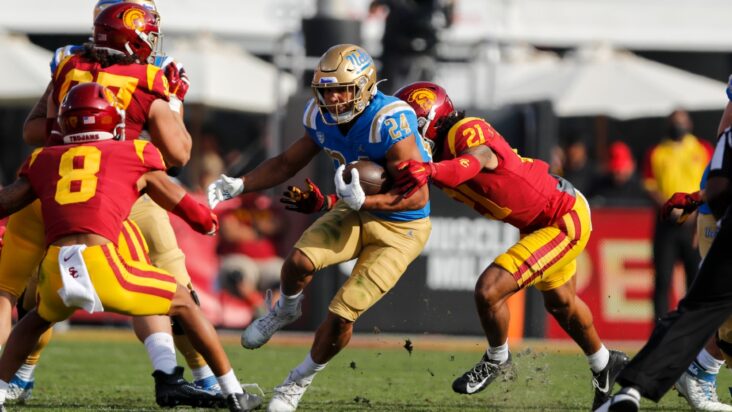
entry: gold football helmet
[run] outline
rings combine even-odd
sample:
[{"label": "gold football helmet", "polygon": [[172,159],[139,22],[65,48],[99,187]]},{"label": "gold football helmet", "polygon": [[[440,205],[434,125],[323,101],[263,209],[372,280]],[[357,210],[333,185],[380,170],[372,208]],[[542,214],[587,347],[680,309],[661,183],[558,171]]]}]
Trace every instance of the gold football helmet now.
[{"label": "gold football helmet", "polygon": [[[311,85],[323,120],[328,125],[342,124],[350,122],[367,107],[371,99],[377,93],[376,69],[373,60],[363,48],[350,44],[340,44],[332,47],[325,52],[320,59],[314,73]],[[333,88],[344,88],[351,96],[348,101],[330,105],[325,99],[324,92]],[[326,112],[328,113],[335,123],[329,121]]]},{"label": "gold football helmet", "polygon": [[93,14],[93,20],[96,20],[96,18],[102,10],[112,5],[125,2],[130,3],[138,4],[147,9],[158,19],[158,24],[160,17],[154,0],[98,0],[94,7]]}]

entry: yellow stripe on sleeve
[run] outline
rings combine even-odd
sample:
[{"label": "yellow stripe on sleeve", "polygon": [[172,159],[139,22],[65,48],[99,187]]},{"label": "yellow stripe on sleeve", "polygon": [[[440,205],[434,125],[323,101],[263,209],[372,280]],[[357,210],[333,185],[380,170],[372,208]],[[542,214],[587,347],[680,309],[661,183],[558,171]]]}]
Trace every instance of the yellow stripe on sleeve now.
[{"label": "yellow stripe on sleeve", "polygon": [[42,152],[43,148],[36,148],[32,153],[30,157],[29,166],[29,167],[32,166],[36,159],[39,153],[40,154]]}]

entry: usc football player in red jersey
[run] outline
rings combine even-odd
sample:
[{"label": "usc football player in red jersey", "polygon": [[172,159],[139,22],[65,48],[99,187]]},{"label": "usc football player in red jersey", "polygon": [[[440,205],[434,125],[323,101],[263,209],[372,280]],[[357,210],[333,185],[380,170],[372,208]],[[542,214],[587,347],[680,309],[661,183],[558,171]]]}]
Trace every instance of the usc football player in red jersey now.
[{"label": "usc football player in red jersey", "polygon": [[471,207],[481,215],[511,224],[520,230],[521,238],[516,244],[500,255],[481,273],[475,288],[476,305],[489,345],[486,352],[475,366],[453,382],[453,391],[464,394],[472,394],[482,390],[498,376],[513,366],[507,340],[510,314],[505,301],[519,290],[533,285],[542,292],[546,308],[586,354],[592,371],[595,390],[593,405],[600,405],[608,399],[616,376],[629,359],[623,352],[606,350],[593,325],[591,312],[576,294],[576,258],[585,247],[591,232],[590,208],[583,195],[566,180],[550,174],[548,164],[540,160],[521,157],[490,124],[481,118],[469,117],[456,111],[445,90],[432,82],[417,82],[401,88],[395,95],[409,104],[417,113],[422,135],[433,150],[433,162],[406,161],[400,164],[396,184],[406,196],[430,181],[454,199]]},{"label": "usc football player in red jersey", "polygon": [[0,407],[4,403],[9,380],[31,351],[35,342],[53,323],[66,319],[76,310],[82,308],[90,312],[103,310],[135,316],[168,315],[179,321],[183,328],[195,338],[191,341],[210,363],[231,411],[250,410],[261,405],[262,399],[244,392],[211,325],[205,318],[186,287],[178,283],[173,275],[152,265],[145,259],[134,261],[119,252],[115,239],[136,200],[145,192],[157,203],[180,217],[201,233],[214,234],[217,228],[217,218],[208,208],[196,202],[180,187],[171,182],[165,174],[165,164],[161,152],[150,143],[142,140],[124,140],[125,114],[122,104],[110,90],[94,82],[86,82],[72,87],[59,108],[59,137],[62,144],[38,149],[26,160],[16,181],[0,192],[0,218],[21,209],[38,198],[45,223],[46,252],[41,263],[38,288],[39,305],[22,318],[13,330],[0,360]]},{"label": "usc football player in red jersey", "polygon": [[[178,98],[183,99],[185,90],[178,88],[179,95],[171,95],[168,88],[169,82],[163,70],[148,63],[158,50],[160,16],[148,6],[119,1],[111,5],[105,0],[105,6],[95,18],[93,42],[84,45],[81,50],[66,56],[56,66],[45,103],[39,102],[24,126],[24,136],[27,142],[61,143],[56,117],[57,108],[67,91],[77,83],[96,81],[114,91],[126,112],[125,118],[127,139],[137,138],[143,129],[148,129],[152,142],[163,152],[167,167],[184,165],[190,156],[191,140],[182,120]],[[11,217],[5,239],[7,253],[17,257],[14,261],[0,259],[0,331],[3,343],[10,329],[10,313],[14,302],[23,290],[43,255],[43,223],[37,201]],[[182,252],[177,246],[167,213],[144,195],[136,204],[125,228],[141,228],[131,235],[126,229],[125,234],[133,244],[149,244],[150,257],[155,264],[175,275],[179,283],[191,287]],[[169,338],[155,333],[170,333],[170,323],[161,317],[133,318],[133,325],[140,340],[144,342],[156,370],[160,369],[157,354],[175,352]],[[224,401],[219,394],[203,391],[177,378],[177,389],[156,383],[156,400],[166,406],[185,404],[196,406],[213,406]],[[216,381],[202,357],[192,347],[180,329],[176,328],[175,343],[184,355],[198,384],[206,388],[216,388]],[[9,398],[28,399],[34,383],[33,372],[42,348],[51,336],[49,331],[11,384]],[[26,311],[35,304],[34,293],[30,292],[23,301]],[[45,118],[39,119],[37,115],[42,112]],[[170,395],[175,390],[180,396]],[[140,241],[135,240],[141,232]]]}]

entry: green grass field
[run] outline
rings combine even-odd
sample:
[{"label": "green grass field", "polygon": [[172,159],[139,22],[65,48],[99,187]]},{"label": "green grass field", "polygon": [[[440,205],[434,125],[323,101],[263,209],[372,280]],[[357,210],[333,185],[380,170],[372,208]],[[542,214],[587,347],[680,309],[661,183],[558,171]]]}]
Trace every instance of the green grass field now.
[{"label": "green grass field", "polygon": [[[419,335],[402,337],[388,336],[355,337],[353,346],[346,349],[320,373],[303,399],[300,410],[327,411],[589,411],[592,393],[589,370],[585,360],[573,347],[563,343],[529,342],[514,347],[514,358],[518,375],[514,380],[497,382],[479,394],[468,396],[455,395],[450,388],[452,380],[478,360],[483,345],[479,339],[444,340]],[[36,387],[33,398],[24,406],[8,404],[11,410],[42,410],[65,411],[92,410],[159,410],[154,402],[154,392],[150,366],[142,345],[135,341],[131,332],[124,330],[86,329],[57,335],[44,354],[36,374]],[[229,355],[242,382],[257,382],[269,397],[272,387],[280,383],[290,369],[301,361],[309,345],[310,335],[276,339],[268,345],[256,351],[246,351],[238,345],[238,334],[222,334]],[[642,405],[644,410],[690,410],[684,401],[672,391],[657,405],[647,401]],[[729,371],[722,371],[719,392],[723,401],[731,401],[727,388],[732,382]],[[410,355],[402,346],[408,337],[415,348]]]}]

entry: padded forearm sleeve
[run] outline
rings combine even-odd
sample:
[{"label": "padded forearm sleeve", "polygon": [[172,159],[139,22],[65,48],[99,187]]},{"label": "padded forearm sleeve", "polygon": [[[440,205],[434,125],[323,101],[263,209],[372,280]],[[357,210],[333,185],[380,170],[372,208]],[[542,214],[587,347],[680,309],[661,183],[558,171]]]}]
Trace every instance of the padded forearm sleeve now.
[{"label": "padded forearm sleeve", "polygon": [[188,194],[185,194],[178,204],[173,208],[171,212],[180,217],[190,225],[195,230],[201,233],[206,234],[213,230],[215,224],[213,219],[211,210],[207,207],[199,203]]},{"label": "padded forearm sleeve", "polygon": [[432,175],[432,180],[441,185],[449,187],[455,187],[476,176],[481,171],[482,166],[479,160],[475,156],[468,154],[464,154],[454,159],[433,163],[434,171]]}]

